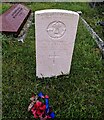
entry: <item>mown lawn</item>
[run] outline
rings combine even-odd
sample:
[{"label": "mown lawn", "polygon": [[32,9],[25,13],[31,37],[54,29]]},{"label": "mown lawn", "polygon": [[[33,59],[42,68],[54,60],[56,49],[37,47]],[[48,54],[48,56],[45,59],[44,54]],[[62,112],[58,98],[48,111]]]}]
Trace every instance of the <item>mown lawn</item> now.
[{"label": "mown lawn", "polygon": [[11,4],[7,3],[9,4],[4,4],[0,3],[0,14],[1,14],[6,11],[6,10],[10,8]]},{"label": "mown lawn", "polygon": [[[31,25],[24,43],[19,42],[14,38],[12,36],[0,35],[0,39],[2,36],[2,105],[2,116],[5,120],[9,119],[11,120],[15,118],[18,119],[33,118],[32,114],[27,112],[27,108],[29,104],[31,95],[32,91],[33,92],[37,93],[41,91],[46,94],[50,95],[50,102],[56,115],[56,119],[60,118],[60,120],[67,119],[87,119],[85,120],[92,119],[98,119],[103,120],[104,116],[104,103],[103,105],[104,97],[104,62],[102,59],[100,51],[89,33],[84,26],[81,20],[79,22],[77,35],[75,45],[71,69],[70,74],[66,76],[64,76],[42,79],[37,79],[35,74],[36,70],[35,55],[35,47],[34,28],[34,24]],[[88,4],[84,3],[24,3],[34,11],[36,10],[54,8],[58,8],[72,10],[76,11],[80,10],[85,14],[92,12],[88,15],[90,16],[97,11],[93,10],[90,8]],[[87,16],[86,17],[88,20]]]}]

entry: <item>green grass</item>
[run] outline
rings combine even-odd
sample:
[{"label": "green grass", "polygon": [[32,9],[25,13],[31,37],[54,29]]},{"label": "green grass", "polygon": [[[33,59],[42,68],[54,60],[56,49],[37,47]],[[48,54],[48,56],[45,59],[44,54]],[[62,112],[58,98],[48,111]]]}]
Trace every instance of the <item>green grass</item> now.
[{"label": "green grass", "polygon": [[4,13],[5,11],[9,9],[11,5],[8,3],[9,4],[1,3],[0,4],[0,14]]},{"label": "green grass", "polygon": [[[92,13],[90,13],[90,12],[86,14],[83,15],[83,16],[89,24],[95,31],[102,39],[103,41],[104,39],[104,25],[103,27],[99,25],[97,25],[97,22],[104,21],[104,4],[100,6],[96,6],[95,8],[91,8],[90,11],[94,12]],[[90,16],[90,14],[91,14],[91,15]]]},{"label": "green grass", "polygon": [[[103,105],[104,97],[104,63],[102,59],[101,54],[95,42],[90,35],[80,20],[79,22],[78,29],[73,57],[72,63],[71,70],[69,75],[57,77],[42,79],[37,79],[35,75],[36,70],[35,55],[35,48],[34,29],[34,25],[31,25],[28,33],[24,43],[19,42],[11,36],[1,35],[2,39],[2,65],[3,63],[2,70],[2,91],[3,97],[2,101],[3,105],[2,112],[3,110],[3,119],[7,120],[8,119],[22,119],[29,118],[27,119],[33,118],[32,114],[27,112],[27,109],[30,101],[31,93],[33,92],[37,93],[41,91],[46,94],[50,95],[50,102],[56,115],[56,119],[60,117],[60,120],[67,119],[81,119],[85,120],[92,119],[97,120],[95,119],[103,120],[104,116],[104,103]],[[71,9],[76,11],[81,10],[87,14],[89,8],[87,4],[81,3],[44,3],[24,3],[35,11],[36,10],[52,8]],[[97,11],[92,10],[92,13]]]}]

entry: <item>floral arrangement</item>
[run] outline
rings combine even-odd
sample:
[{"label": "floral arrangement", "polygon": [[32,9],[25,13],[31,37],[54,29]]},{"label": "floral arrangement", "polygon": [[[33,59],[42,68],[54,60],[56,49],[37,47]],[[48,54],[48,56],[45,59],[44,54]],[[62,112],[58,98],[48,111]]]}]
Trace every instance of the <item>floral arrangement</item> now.
[{"label": "floral arrangement", "polygon": [[28,107],[28,111],[31,111],[34,116],[34,118],[40,118],[40,120],[45,120],[53,118],[52,119],[55,117],[54,111],[53,113],[51,106],[50,108],[49,103],[49,96],[48,95],[44,95],[41,91],[38,95],[33,94],[31,98],[30,97],[31,102],[29,106]]}]

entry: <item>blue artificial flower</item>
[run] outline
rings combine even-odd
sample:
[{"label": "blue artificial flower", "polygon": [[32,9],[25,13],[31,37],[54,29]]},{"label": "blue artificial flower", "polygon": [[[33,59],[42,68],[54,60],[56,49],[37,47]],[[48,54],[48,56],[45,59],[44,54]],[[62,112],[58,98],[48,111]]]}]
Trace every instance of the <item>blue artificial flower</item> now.
[{"label": "blue artificial flower", "polygon": [[49,99],[47,98],[45,98],[46,109],[46,113],[49,113]]},{"label": "blue artificial flower", "polygon": [[53,112],[51,112],[50,116],[52,119],[55,118],[55,113]]},{"label": "blue artificial flower", "polygon": [[38,97],[43,98],[44,98],[44,95],[41,91],[39,94],[38,92]]}]

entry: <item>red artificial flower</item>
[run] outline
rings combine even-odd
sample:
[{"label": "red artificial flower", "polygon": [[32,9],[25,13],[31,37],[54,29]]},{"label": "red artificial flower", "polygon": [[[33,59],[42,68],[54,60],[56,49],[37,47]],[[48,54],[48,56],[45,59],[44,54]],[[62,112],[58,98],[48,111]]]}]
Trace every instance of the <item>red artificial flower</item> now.
[{"label": "red artificial flower", "polygon": [[46,109],[46,105],[42,104],[39,108],[42,112],[42,110],[45,111]]},{"label": "red artificial flower", "polygon": [[44,95],[46,96],[44,97],[49,99],[49,96],[48,95]]},{"label": "red artificial flower", "polygon": [[37,101],[34,106],[35,109],[37,109],[43,104],[41,103],[43,102]]},{"label": "red artificial flower", "polygon": [[47,114],[47,119],[51,119],[52,118],[48,115]]},{"label": "red artificial flower", "polygon": [[33,107],[31,110],[34,116],[34,118],[38,118],[39,117],[36,113],[36,109],[35,111]]},{"label": "red artificial flower", "polygon": [[37,118],[41,116],[45,113],[46,108],[46,104],[45,106],[42,102],[38,101],[34,104],[34,106],[31,110],[34,116],[34,118]]}]

